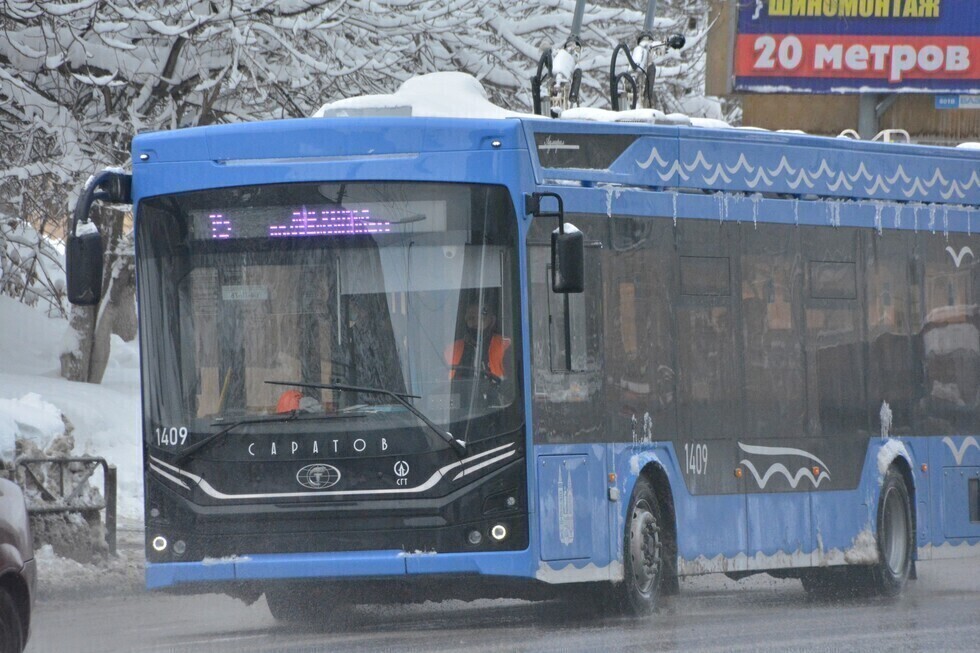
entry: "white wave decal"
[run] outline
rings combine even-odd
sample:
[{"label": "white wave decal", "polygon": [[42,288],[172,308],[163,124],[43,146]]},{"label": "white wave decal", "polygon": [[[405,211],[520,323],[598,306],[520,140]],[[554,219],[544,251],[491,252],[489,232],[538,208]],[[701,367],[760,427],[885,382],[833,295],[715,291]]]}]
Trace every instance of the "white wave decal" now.
[{"label": "white wave decal", "polygon": [[966,452],[971,446],[980,450],[980,445],[974,437],[970,436],[966,438],[960,443],[958,448],[949,436],[943,438],[942,442],[946,444],[950,450],[955,460],[957,465],[961,465]]},{"label": "white wave decal", "polygon": [[760,488],[765,488],[767,484],[773,475],[780,474],[786,479],[794,490],[803,478],[809,478],[814,487],[818,487],[822,481],[831,479],[825,463],[813,454],[801,449],[786,447],[773,447],[750,445],[739,442],[738,445],[741,450],[749,454],[764,456],[801,456],[819,464],[819,473],[815,476],[811,468],[805,465],[800,467],[794,474],[781,462],[772,463],[766,470],[764,474],[760,474],[754,464],[748,459],[741,460],[740,464],[745,465],[752,474]]},{"label": "white wave decal", "polygon": [[828,188],[832,191],[836,192],[842,184],[847,190],[852,190],[853,188],[852,184],[848,182],[848,181],[844,172],[840,172],[837,179],[833,184],[828,184]]},{"label": "white wave decal", "polygon": [[689,164],[684,164],[684,166],[688,172],[693,172],[696,168],[700,166],[709,171],[711,170],[711,166],[704,157],[703,153],[699,150],[693,163]]},{"label": "white wave decal", "polygon": [[975,185],[980,187],[980,176],[975,170],[971,176],[967,183],[966,183],[961,187],[965,190],[969,190]]},{"label": "white wave decal", "polygon": [[941,192],[940,194],[943,198],[948,200],[955,193],[960,199],[964,199],[965,195],[960,189],[958,184],[955,180],[950,184],[949,189],[945,192]]},{"label": "white wave decal", "polygon": [[744,154],[740,154],[735,166],[731,167],[726,166],[726,170],[731,174],[737,174],[740,170],[745,169],[747,173],[751,174],[755,170],[755,166],[750,165],[747,161]]},{"label": "white wave decal", "polygon": [[768,172],[774,176],[779,176],[784,171],[790,175],[794,175],[796,173],[796,169],[791,166],[788,162],[787,158],[784,155],[781,159],[779,164],[776,169]]},{"label": "white wave decal", "polygon": [[889,188],[881,176],[875,178],[875,182],[872,186],[865,189],[869,195],[874,195],[877,190],[882,190],[886,193],[891,192]]},{"label": "white wave decal", "polygon": [[679,162],[675,160],[669,171],[666,173],[658,173],[658,174],[664,182],[675,174],[685,181],[689,180],[689,175],[686,174],[682,168]]},{"label": "white wave decal", "polygon": [[901,164],[899,164],[898,168],[893,176],[887,179],[887,181],[890,185],[894,185],[897,180],[900,179],[905,183],[908,183],[913,180],[907,175],[903,168]]},{"label": "white wave decal", "polygon": [[925,186],[928,188],[932,188],[936,183],[938,181],[944,186],[948,185],[949,182],[943,176],[940,169],[936,168],[934,175],[930,181],[925,182]]},{"label": "white wave decal", "polygon": [[911,176],[901,163],[890,173],[884,171],[874,176],[862,161],[853,172],[842,169],[835,169],[822,157],[815,170],[791,165],[787,155],[782,155],[775,168],[770,169],[761,164],[751,164],[742,152],[733,165],[720,161],[716,163],[709,161],[703,150],[698,150],[692,162],[682,162],[678,159],[665,160],[657,148],[653,146],[646,160],[635,160],[638,169],[647,170],[653,167],[662,181],[688,182],[694,173],[700,172],[701,180],[706,186],[714,186],[721,181],[727,184],[740,183],[755,191],[761,184],[770,188],[779,184],[798,192],[804,188],[819,191],[823,189],[836,193],[842,188],[851,191],[863,180],[862,189],[865,194],[872,196],[883,193],[900,192],[907,198],[929,199],[931,192],[948,201],[954,198],[965,201],[968,191],[980,186],[980,173],[973,171],[967,180],[957,179],[947,180],[940,168],[935,168],[930,178]]},{"label": "white wave decal", "polygon": [[831,179],[835,177],[837,173],[830,168],[825,159],[821,159],[821,163],[816,172],[813,176],[814,179],[818,179],[825,175]]},{"label": "white wave decal", "polygon": [[714,184],[720,176],[726,183],[731,183],[731,178],[727,176],[722,168],[720,163],[715,169],[714,173],[709,177],[703,177],[705,181],[708,185],[714,185]]},{"label": "white wave decal", "polygon": [[807,187],[812,189],[814,186],[812,182],[807,178],[806,171],[801,168],[795,180],[796,181],[787,181],[787,183],[794,191],[799,187],[801,183],[805,183]]},{"label": "white wave decal", "polygon": [[873,177],[867,170],[863,162],[861,162],[858,169],[854,175],[847,175],[852,182],[856,182],[859,178],[863,177],[868,182],[872,181]]},{"label": "white wave decal", "polygon": [[958,253],[951,246],[947,246],[945,250],[952,258],[956,268],[959,268],[962,262],[964,257],[967,253],[971,255],[971,257],[975,258],[975,254],[969,246],[963,246]]},{"label": "white wave decal", "polygon": [[647,160],[643,162],[636,160],[637,166],[646,171],[655,161],[661,169],[662,168],[667,166],[667,162],[660,156],[656,147],[653,148]]},{"label": "white wave decal", "polygon": [[772,186],[773,183],[766,174],[765,170],[760,166],[757,170],[755,178],[751,180],[747,180],[746,182],[749,187],[753,189],[757,187],[760,181],[762,181],[768,186]]},{"label": "white wave decal", "polygon": [[917,192],[924,196],[928,196],[928,191],[924,188],[920,179],[917,177],[911,187],[903,191],[906,197],[912,197],[913,194]]}]

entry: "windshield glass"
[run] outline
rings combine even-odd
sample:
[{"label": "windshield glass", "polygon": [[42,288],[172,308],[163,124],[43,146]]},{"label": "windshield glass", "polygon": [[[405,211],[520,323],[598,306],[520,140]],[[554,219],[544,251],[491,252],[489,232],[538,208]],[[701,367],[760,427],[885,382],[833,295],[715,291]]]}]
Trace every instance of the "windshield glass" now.
[{"label": "windshield glass", "polygon": [[[137,230],[145,408],[149,444],[158,444],[157,429],[186,428],[203,434],[230,420],[295,411],[336,415],[358,413],[375,416],[373,428],[426,427],[390,393],[403,395],[432,422],[467,440],[495,435],[520,425],[516,283],[516,220],[508,193],[500,187],[417,183],[321,183],[238,187],[151,198],[140,203]],[[363,390],[311,387],[330,384]],[[349,420],[338,420],[337,428],[350,428]]]}]

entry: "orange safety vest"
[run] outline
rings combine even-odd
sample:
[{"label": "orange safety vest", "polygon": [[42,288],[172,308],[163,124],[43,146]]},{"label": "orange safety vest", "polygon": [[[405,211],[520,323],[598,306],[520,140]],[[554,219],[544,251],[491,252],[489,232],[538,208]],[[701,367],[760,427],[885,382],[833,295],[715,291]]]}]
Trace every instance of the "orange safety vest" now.
[{"label": "orange safety vest", "polygon": [[299,409],[300,400],[302,399],[302,395],[299,391],[293,390],[287,390],[279,397],[276,409],[276,413],[287,413],[295,411]]},{"label": "orange safety vest", "polygon": [[[504,364],[504,357],[511,344],[510,339],[495,334],[491,338],[487,356],[487,363],[490,374],[498,379],[502,379],[505,375]],[[461,363],[465,347],[465,341],[461,339],[454,342],[446,351],[446,360],[453,368]],[[449,379],[455,378],[456,370],[450,369]]]}]

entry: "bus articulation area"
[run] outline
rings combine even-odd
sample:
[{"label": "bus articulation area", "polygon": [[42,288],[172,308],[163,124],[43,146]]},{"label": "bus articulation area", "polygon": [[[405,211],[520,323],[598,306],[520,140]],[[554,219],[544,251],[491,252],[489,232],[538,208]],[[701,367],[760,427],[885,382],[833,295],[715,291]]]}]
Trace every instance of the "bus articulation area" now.
[{"label": "bus articulation area", "polygon": [[588,582],[624,610],[645,614],[684,575],[718,572],[799,577],[810,592],[861,589],[894,596],[915,572],[915,560],[980,554],[980,236],[980,152],[791,134],[669,125],[512,118],[334,117],[216,126],[137,136],[132,145],[132,173],[102,172],[80,200],[68,256],[73,298],[83,304],[99,300],[101,245],[86,216],[94,199],[134,205],[142,372],[147,587],[224,592],[253,600],[264,593],[274,615],[289,619],[359,600],[552,594]]}]

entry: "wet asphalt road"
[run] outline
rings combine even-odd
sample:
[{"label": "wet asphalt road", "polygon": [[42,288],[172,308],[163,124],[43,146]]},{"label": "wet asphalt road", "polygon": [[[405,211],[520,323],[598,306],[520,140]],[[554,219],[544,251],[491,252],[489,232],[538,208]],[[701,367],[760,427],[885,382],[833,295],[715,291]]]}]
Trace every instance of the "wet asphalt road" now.
[{"label": "wet asphalt road", "polygon": [[718,575],[682,581],[681,594],[663,599],[661,611],[645,620],[594,616],[588,603],[497,601],[427,603],[400,607],[363,606],[355,609],[347,625],[304,629],[279,624],[270,616],[263,598],[251,606],[220,595],[178,596],[144,593],[38,602],[29,652],[100,651],[219,651],[224,652],[411,651],[761,651],[980,651],[980,559],[919,563],[919,579],[911,583],[903,597],[895,601],[865,599],[842,602],[824,602],[807,599],[798,581],[782,581],[759,575],[736,583]]}]

